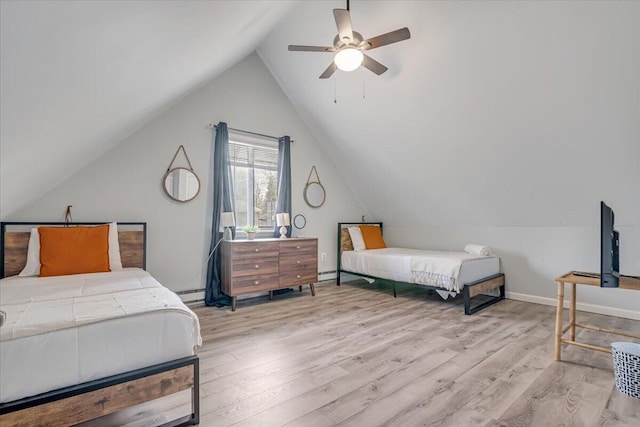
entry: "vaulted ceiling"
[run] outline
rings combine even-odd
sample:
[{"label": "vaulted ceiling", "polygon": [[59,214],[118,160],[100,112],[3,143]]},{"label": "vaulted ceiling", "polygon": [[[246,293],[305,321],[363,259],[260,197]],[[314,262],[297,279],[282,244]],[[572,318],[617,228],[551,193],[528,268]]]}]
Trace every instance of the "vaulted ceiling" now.
[{"label": "vaulted ceiling", "polygon": [[1,50],[0,216],[4,218],[42,195],[104,153],[177,100],[213,78],[255,50],[262,40],[290,9],[293,3],[281,1],[117,1],[3,1],[0,6]]},{"label": "vaulted ceiling", "polygon": [[[508,225],[592,224],[592,200],[616,198],[621,211],[640,218],[640,202],[627,196],[636,193],[640,174],[639,82],[640,68],[640,2],[481,2],[369,1],[351,1],[352,24],[366,38],[407,26],[412,33],[409,40],[370,51],[370,55],[390,68],[380,77],[367,71],[337,72],[330,80],[317,79],[333,58],[327,53],[287,52],[287,44],[330,45],[336,32],[332,9],[346,7],[343,1],[81,2],[2,2],[1,206],[3,218],[59,183],[139,128],[172,103],[256,50],[317,138],[342,171],[357,195],[376,217],[407,224]],[[599,160],[616,151],[625,153],[608,182],[593,174],[563,173],[569,161],[597,169]],[[517,204],[511,201],[514,194],[524,195]],[[542,202],[557,209],[538,209]],[[618,184],[613,195],[610,186],[612,180]]]}]

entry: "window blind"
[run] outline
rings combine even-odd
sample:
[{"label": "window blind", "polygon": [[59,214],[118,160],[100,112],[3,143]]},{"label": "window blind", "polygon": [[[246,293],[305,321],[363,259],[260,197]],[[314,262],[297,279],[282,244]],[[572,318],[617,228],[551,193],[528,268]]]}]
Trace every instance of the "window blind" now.
[{"label": "window blind", "polygon": [[240,166],[271,170],[277,170],[278,160],[278,152],[277,148],[272,148],[252,146],[231,141],[229,143],[229,153],[230,163],[234,166]]}]

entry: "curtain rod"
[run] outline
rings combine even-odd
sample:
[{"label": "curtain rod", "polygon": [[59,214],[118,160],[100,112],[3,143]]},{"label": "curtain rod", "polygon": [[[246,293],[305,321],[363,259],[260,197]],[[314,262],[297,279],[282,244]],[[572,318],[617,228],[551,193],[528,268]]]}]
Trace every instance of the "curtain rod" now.
[{"label": "curtain rod", "polygon": [[[281,138],[269,135],[253,132],[234,128],[226,126],[228,130],[230,130],[238,132],[252,135],[257,136],[278,140]],[[212,123],[209,123],[208,127],[211,129],[217,129],[217,125],[213,125]],[[296,142],[292,138],[290,141],[292,143]]]}]

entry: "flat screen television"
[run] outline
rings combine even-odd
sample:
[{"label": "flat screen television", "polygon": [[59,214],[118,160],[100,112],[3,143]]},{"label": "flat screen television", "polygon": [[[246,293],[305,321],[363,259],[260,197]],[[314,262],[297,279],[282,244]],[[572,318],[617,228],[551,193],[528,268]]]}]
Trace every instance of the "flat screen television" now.
[{"label": "flat screen television", "polygon": [[619,233],[614,228],[614,211],[601,200],[601,245],[600,256],[601,260],[600,283],[600,287],[618,287],[620,275],[619,256]]}]

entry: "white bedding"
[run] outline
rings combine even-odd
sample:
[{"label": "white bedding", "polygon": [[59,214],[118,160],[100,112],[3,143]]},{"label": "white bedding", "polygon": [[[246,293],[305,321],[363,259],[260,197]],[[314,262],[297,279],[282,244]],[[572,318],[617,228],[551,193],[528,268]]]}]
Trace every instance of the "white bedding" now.
[{"label": "white bedding", "polygon": [[[139,269],[125,269],[120,271],[45,278],[8,278],[0,281],[0,299],[1,309],[8,312],[7,323],[0,328],[0,402],[6,402],[51,390],[192,355],[195,347],[201,344],[198,320],[194,313],[181,303],[176,295],[165,289],[148,273]],[[12,319],[17,312],[26,315],[31,310],[14,309],[38,306],[45,307],[53,312],[60,328],[46,327],[40,316],[41,311],[35,310],[29,321],[23,322]],[[161,296],[150,304],[148,299],[140,304],[132,304],[134,299],[125,296],[139,296],[144,293]],[[102,301],[99,310],[87,310],[85,316],[79,316],[78,307],[91,307],[86,302]],[[98,320],[96,315],[111,303],[118,300],[119,306],[107,311],[108,320]],[[75,316],[70,322],[79,326],[69,327],[69,313]],[[38,333],[29,333],[34,327]],[[152,308],[150,312],[141,309]]]},{"label": "white bedding", "polygon": [[362,251],[343,251],[341,258],[341,270],[397,281],[432,286],[457,293],[461,292],[463,285],[501,272],[499,257],[474,255],[463,252],[445,251],[436,251],[400,248],[386,248]]}]

